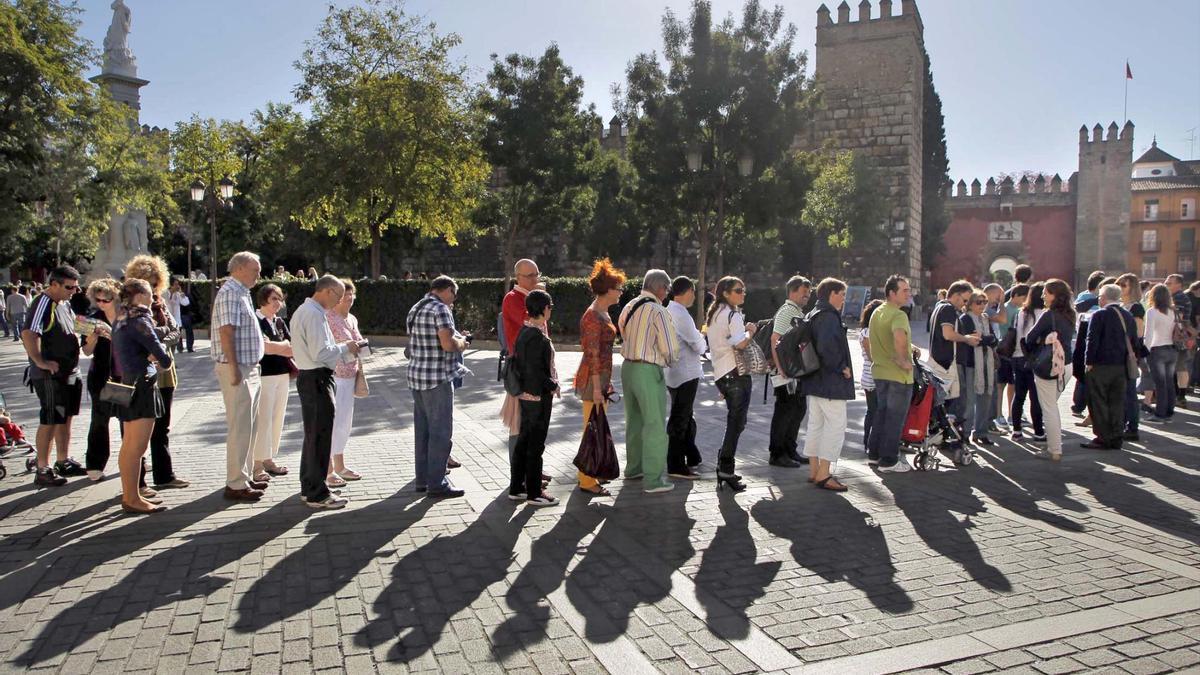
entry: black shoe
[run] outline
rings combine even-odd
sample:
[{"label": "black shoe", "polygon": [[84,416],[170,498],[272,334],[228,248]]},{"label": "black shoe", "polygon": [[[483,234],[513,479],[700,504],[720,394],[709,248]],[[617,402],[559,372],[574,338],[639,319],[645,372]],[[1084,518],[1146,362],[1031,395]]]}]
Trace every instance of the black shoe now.
[{"label": "black shoe", "polygon": [[64,477],[82,476],[86,475],[86,471],[82,465],[72,458],[55,462],[53,468],[55,472]]},{"label": "black shoe", "polygon": [[802,465],[806,465],[809,464],[809,458],[804,456],[794,450],[786,454],[788,457],[794,461]]},{"label": "black shoe", "polygon": [[1140,437],[1138,432],[1125,432],[1122,437],[1123,440],[1134,441],[1140,441]]},{"label": "black shoe", "polygon": [[774,456],[769,459],[769,464],[773,466],[792,468],[797,468],[802,464],[787,456],[780,455],[782,456]]},{"label": "black shoe", "polygon": [[66,478],[56,475],[53,470],[49,468],[37,470],[34,479],[35,486],[52,487],[58,487],[66,484]]},{"label": "black shoe", "polygon": [[725,474],[717,473],[717,485],[719,490],[726,486],[736,493],[744,491],[747,487],[741,480],[740,476],[733,474]]},{"label": "black shoe", "polygon": [[455,498],[462,497],[466,494],[464,490],[456,488],[449,488],[449,489],[437,491],[431,491],[427,492],[428,498],[438,499]]}]

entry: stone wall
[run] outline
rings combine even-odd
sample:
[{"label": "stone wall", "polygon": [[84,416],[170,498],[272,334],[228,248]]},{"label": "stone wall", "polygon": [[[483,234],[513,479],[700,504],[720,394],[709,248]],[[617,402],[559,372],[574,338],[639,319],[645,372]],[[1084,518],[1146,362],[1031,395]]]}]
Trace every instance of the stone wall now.
[{"label": "stone wall", "polygon": [[893,17],[891,0],[881,0],[879,17],[871,18],[871,4],[865,0],[859,6],[858,21],[850,21],[850,6],[844,1],[839,5],[836,24],[823,4],[818,11],[815,74],[822,93],[822,104],[813,126],[812,147],[828,146],[861,154],[875,171],[888,206],[888,220],[884,224],[887,240],[882,250],[841,252],[819,249],[814,256],[816,277],[831,274],[857,284],[880,286],[888,275],[902,272],[914,280],[921,279],[921,216],[923,107],[925,60],[922,23],[914,1],[903,0],[900,14]]},{"label": "stone wall", "polygon": [[1089,141],[1086,125],[1079,130],[1079,170],[1075,240],[1076,244],[1076,262],[1073,283],[1077,287],[1093,269],[1112,271],[1126,269],[1131,198],[1132,152],[1134,124],[1127,121],[1120,132],[1115,122],[1111,123],[1105,138],[1101,125],[1095,124]]}]

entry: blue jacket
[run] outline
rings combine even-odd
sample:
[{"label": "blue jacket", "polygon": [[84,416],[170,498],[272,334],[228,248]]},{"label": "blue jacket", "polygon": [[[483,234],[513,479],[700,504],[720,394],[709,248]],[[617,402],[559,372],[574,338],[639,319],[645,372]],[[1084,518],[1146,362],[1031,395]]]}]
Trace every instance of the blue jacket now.
[{"label": "blue jacket", "polygon": [[[801,388],[804,394],[834,400],[851,400],[855,398],[854,382],[849,344],[846,330],[839,313],[828,301],[818,301],[817,305],[808,315],[808,320],[812,322],[813,336],[821,364],[820,371],[802,380]],[[847,378],[842,371],[847,368],[851,368],[851,377]]]},{"label": "blue jacket", "polygon": [[1086,337],[1086,365],[1125,365],[1127,352],[1126,333],[1129,338],[1129,344],[1137,352],[1139,342],[1135,321],[1132,314],[1114,303],[1093,313],[1090,320]]}]

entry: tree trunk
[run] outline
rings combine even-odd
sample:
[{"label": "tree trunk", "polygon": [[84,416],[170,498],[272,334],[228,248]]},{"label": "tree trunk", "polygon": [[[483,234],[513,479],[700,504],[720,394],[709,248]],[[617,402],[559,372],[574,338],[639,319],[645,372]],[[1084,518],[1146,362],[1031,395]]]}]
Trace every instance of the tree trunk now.
[{"label": "tree trunk", "polygon": [[369,227],[371,238],[370,254],[371,276],[372,279],[378,280],[381,275],[381,228],[379,224],[373,224]]},{"label": "tree trunk", "polygon": [[699,216],[699,233],[700,247],[697,272],[697,283],[696,300],[694,304],[697,327],[703,327],[705,322],[705,313],[707,309],[705,305],[706,281],[706,270],[709,242],[709,225],[706,213]]}]

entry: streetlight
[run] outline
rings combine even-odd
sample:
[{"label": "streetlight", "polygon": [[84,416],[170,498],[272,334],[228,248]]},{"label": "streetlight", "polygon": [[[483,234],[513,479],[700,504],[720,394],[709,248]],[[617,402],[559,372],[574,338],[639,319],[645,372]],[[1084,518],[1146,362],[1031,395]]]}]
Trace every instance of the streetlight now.
[{"label": "streetlight", "polygon": [[[234,191],[235,182],[226,174],[217,183],[218,193],[215,194],[209,190],[203,181],[198,178],[190,186],[191,197],[194,202],[199,203],[203,202],[208,210],[210,222],[210,259],[211,281],[215,282],[218,278],[216,213],[218,199],[221,206],[228,207]],[[190,260],[191,243],[189,235],[189,258]],[[189,264],[189,277],[190,275],[190,262]],[[208,195],[209,199],[204,198]]]},{"label": "streetlight", "polygon": [[754,166],[754,156],[747,150],[742,153],[738,158],[737,163],[738,172],[741,177],[747,177],[752,174]]},{"label": "streetlight", "polygon": [[690,171],[695,172],[700,171],[702,164],[702,154],[698,144],[691,144],[686,151],[686,161],[687,167]]}]

